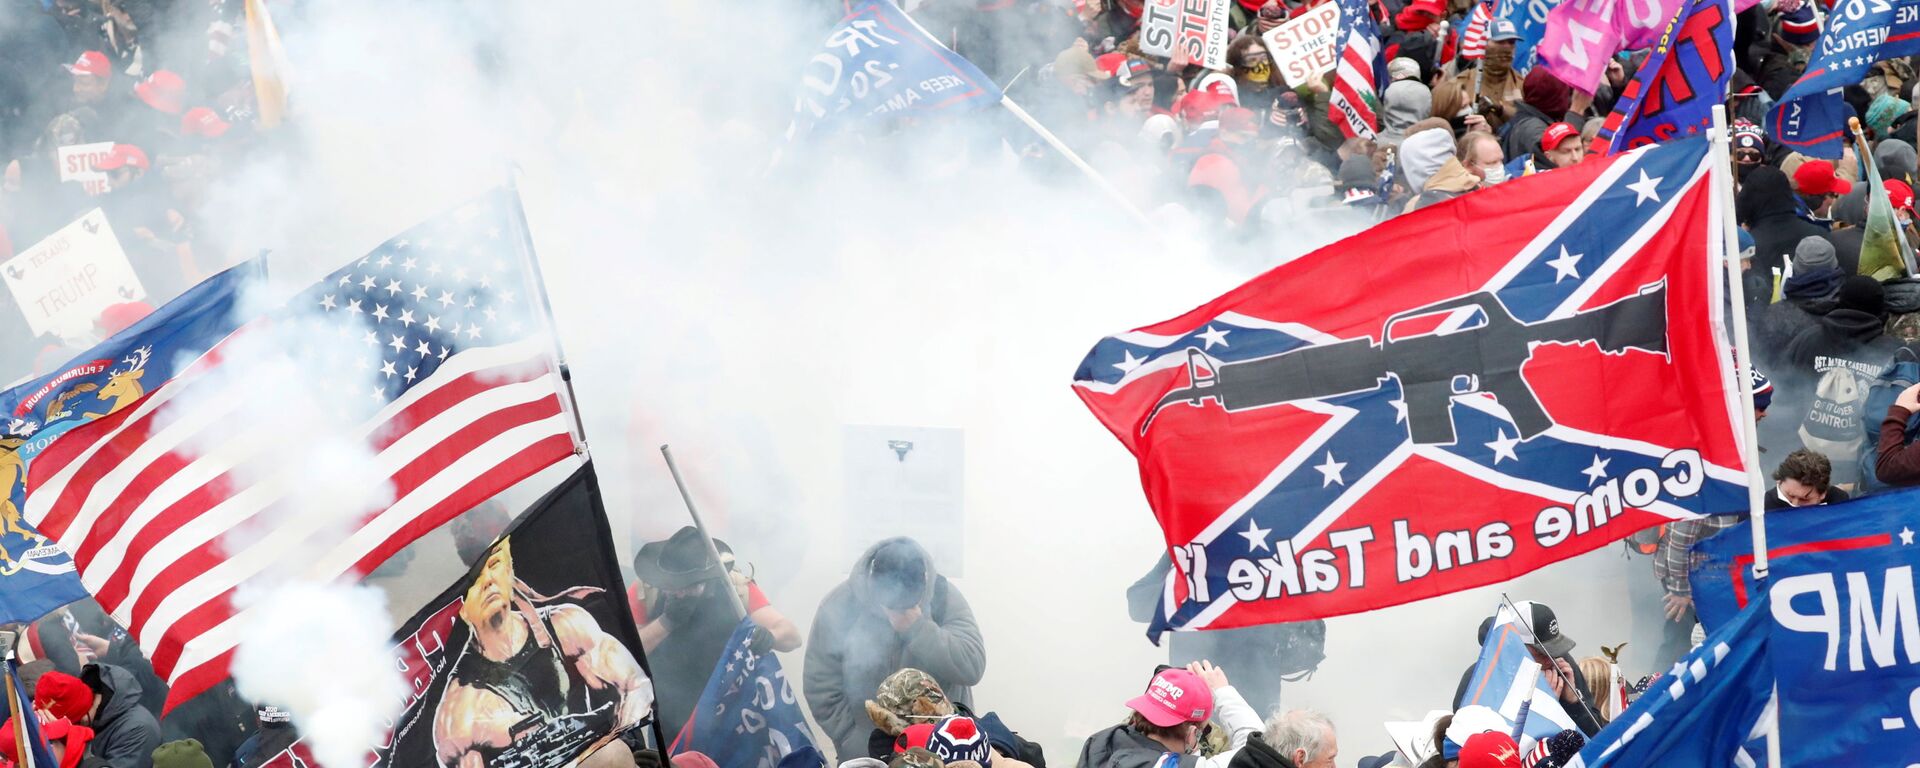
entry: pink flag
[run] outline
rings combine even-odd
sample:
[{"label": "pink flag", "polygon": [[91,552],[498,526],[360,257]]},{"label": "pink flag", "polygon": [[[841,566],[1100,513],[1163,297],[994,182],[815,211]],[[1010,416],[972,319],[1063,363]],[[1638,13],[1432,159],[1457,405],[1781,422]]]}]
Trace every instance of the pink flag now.
[{"label": "pink flag", "polygon": [[1608,59],[1623,49],[1647,48],[1656,44],[1662,31],[1680,8],[1680,0],[1567,0],[1551,10],[1538,52],[1539,62],[1558,78],[1585,93],[1592,94],[1604,76]]}]

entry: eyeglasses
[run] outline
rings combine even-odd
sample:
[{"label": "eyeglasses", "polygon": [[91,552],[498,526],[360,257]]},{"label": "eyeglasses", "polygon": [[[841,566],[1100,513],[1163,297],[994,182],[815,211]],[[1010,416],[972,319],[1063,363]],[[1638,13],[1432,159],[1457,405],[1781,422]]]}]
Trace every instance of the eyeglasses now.
[{"label": "eyeglasses", "polygon": [[1737,162],[1748,164],[1756,164],[1762,161],[1763,156],[1761,152],[1753,150],[1741,150],[1734,153],[1734,157]]}]

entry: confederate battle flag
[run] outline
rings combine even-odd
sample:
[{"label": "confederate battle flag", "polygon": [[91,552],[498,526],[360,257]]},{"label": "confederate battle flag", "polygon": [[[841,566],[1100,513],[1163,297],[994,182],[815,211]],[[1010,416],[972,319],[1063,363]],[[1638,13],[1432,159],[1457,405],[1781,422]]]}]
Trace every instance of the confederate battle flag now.
[{"label": "confederate battle flag", "polygon": [[1689,139],[1513,181],[1403,216],[1274,269],[1181,317],[1101,339],[1078,367],[1075,391],[1139,461],[1142,482],[1175,564],[1150,634],[1167,629],[1227,628],[1353,613],[1502,581],[1661,523],[1746,508],[1745,469],[1737,442],[1738,403],[1721,316],[1724,289],[1707,141]]}]

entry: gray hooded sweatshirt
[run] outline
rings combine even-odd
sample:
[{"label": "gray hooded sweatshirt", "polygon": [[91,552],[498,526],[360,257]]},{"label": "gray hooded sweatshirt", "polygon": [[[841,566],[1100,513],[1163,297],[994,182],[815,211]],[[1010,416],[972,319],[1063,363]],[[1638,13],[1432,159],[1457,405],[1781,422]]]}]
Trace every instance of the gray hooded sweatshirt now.
[{"label": "gray hooded sweatshirt", "polygon": [[[858,559],[848,580],[835,588],[823,599],[810,631],[805,659],[804,696],[813,715],[842,756],[865,755],[872,726],[863,703],[874,696],[885,677],[908,666],[929,673],[953,701],[972,707],[970,688],[982,679],[986,662],[983,639],[968,603],[957,588],[933,570],[931,556],[908,538],[893,538],[875,544]],[[923,617],[904,632],[894,631],[868,577],[875,552],[893,542],[904,542],[918,550],[928,572],[919,606]]]}]

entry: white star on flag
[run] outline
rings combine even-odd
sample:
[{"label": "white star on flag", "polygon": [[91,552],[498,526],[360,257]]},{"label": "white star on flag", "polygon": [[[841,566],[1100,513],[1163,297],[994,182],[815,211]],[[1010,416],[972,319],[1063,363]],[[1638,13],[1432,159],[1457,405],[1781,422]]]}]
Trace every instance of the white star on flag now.
[{"label": "white star on flag", "polygon": [[1211,349],[1216,343],[1222,346],[1230,346],[1226,340],[1226,336],[1232,331],[1218,329],[1209,324],[1205,332],[1198,334],[1198,337],[1204,340],[1206,349]]},{"label": "white star on flag", "polygon": [[1124,358],[1122,362],[1113,364],[1113,367],[1125,373],[1129,373],[1138,367],[1144,360],[1133,356],[1130,350],[1123,350]]},{"label": "white star on flag", "polygon": [[1643,168],[1638,170],[1639,180],[1634,183],[1625,186],[1636,193],[1636,207],[1648,201],[1661,202],[1656,189],[1658,183],[1662,181],[1664,177],[1649,177]]},{"label": "white star on flag", "polygon": [[1314,468],[1323,474],[1323,488],[1335,483],[1345,486],[1342,474],[1347,464],[1343,462],[1336,462],[1330,451],[1325,454],[1325,461]]},{"label": "white star on flag", "polygon": [[1272,529],[1258,528],[1257,522],[1250,517],[1247,530],[1237,533],[1248,541],[1249,553],[1255,549],[1264,550],[1270,550],[1269,544],[1266,539]]},{"label": "white star on flag", "polygon": [[1555,270],[1555,284],[1568,277],[1576,279],[1580,277],[1577,270],[1579,261],[1584,254],[1570,253],[1568,248],[1564,244],[1560,246],[1561,256],[1545,262]]}]

